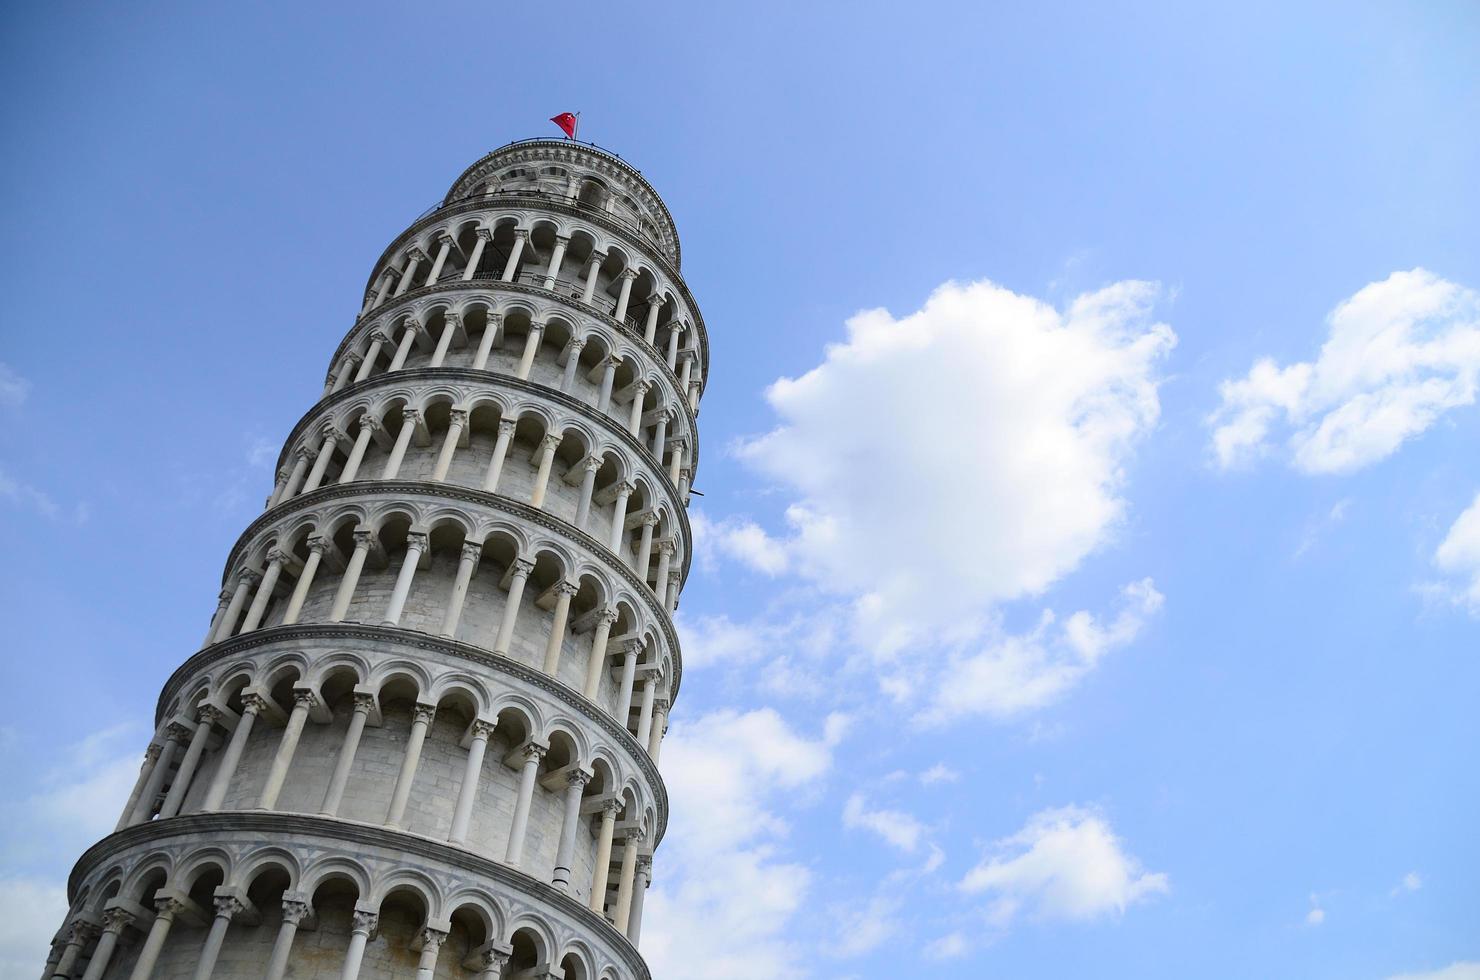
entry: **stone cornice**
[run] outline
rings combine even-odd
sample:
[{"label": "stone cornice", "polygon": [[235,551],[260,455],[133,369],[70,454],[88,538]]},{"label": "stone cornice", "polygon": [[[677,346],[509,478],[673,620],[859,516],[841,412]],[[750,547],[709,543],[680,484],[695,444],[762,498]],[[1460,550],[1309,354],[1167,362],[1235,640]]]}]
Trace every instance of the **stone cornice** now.
[{"label": "stone cornice", "polygon": [[527,897],[531,903],[557,909],[603,939],[608,946],[626,959],[627,965],[640,980],[650,980],[650,971],[635,946],[604,917],[596,914],[575,898],[528,874],[447,843],[379,826],[307,814],[255,811],[220,811],[211,813],[195,813],[138,824],[113,833],[91,846],[76,862],[68,879],[69,897],[75,895],[83,880],[111,855],[125,849],[187,835],[235,832],[258,835],[264,840],[291,841],[315,837],[332,847],[353,851],[352,845],[384,848],[448,866],[485,879]]},{"label": "stone cornice", "polygon": [[494,199],[478,198],[449,204],[415,221],[389,244],[375,262],[364,293],[369,293],[374,288],[376,279],[390,258],[410,240],[418,236],[424,228],[453,216],[480,210],[494,210],[504,206],[512,210],[536,209],[560,213],[581,219],[625,237],[629,244],[639,248],[661,267],[675,288],[680,293],[694,320],[693,326],[698,336],[704,378],[708,378],[709,356],[706,326],[698,305],[678,269],[662,254],[648,247],[617,223],[603,219],[589,211],[564,204],[552,199],[532,196],[511,195],[500,195]]},{"label": "stone cornice", "polygon": [[669,615],[653,592],[628,565],[588,533],[539,509],[496,494],[448,484],[397,480],[393,481],[356,481],[349,484],[324,487],[297,496],[263,513],[244,530],[231,550],[223,572],[223,587],[239,564],[243,552],[262,530],[297,509],[306,509],[321,503],[373,493],[387,494],[396,498],[417,497],[457,500],[512,515],[565,537],[584,548],[627,582],[635,596],[648,607],[651,616],[662,631],[673,661],[672,697],[676,698],[682,677],[682,657],[676,630]]},{"label": "stone cornice", "polygon": [[[237,656],[260,647],[312,640],[327,641],[360,640],[388,649],[407,649],[433,652],[507,674],[562,701],[623,746],[654,789],[656,800],[656,843],[664,836],[668,815],[668,795],[661,774],[637,738],[591,700],[537,669],[471,644],[399,627],[344,623],[266,627],[212,644],[195,653],[174,671],[162,689],[156,705],[156,728],[163,717],[163,713],[189,679],[215,662]],[[677,671],[675,667],[673,698],[677,693]]]}]

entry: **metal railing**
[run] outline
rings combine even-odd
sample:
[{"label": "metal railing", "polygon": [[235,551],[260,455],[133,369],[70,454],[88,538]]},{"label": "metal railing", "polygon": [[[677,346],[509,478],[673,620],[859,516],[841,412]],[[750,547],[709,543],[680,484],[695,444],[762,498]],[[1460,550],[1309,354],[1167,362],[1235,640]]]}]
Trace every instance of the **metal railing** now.
[{"label": "metal railing", "polygon": [[444,209],[470,202],[491,200],[503,197],[516,198],[534,198],[559,203],[610,221],[639,236],[661,249],[662,244],[656,240],[652,232],[639,223],[607,209],[581,200],[576,196],[554,193],[538,187],[501,189],[469,195],[449,201],[438,201],[419,214],[410,224],[416,224]]}]

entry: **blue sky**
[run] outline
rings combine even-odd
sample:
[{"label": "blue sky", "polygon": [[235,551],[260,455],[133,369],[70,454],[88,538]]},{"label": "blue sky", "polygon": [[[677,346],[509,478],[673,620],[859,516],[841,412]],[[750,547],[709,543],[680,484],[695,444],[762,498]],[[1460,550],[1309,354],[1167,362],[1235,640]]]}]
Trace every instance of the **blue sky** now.
[{"label": "blue sky", "polygon": [[666,198],[684,239],[684,272],[709,325],[713,369],[703,406],[699,557],[679,610],[689,668],[663,757],[676,808],[649,901],[644,947],[660,978],[990,976],[1390,978],[1480,976],[1480,836],[1476,836],[1480,601],[1479,418],[1480,14],[1473,5],[1254,4],[1199,10],[1172,4],[661,5],[583,6],[48,5],[8,9],[1,37],[5,327],[0,356],[0,505],[8,546],[0,577],[7,626],[0,818],[0,962],[32,968],[59,916],[59,886],[79,850],[111,827],[143,748],[158,687],[205,632],[226,551],[262,503],[279,443],[313,399],[378,253],[476,157],[509,139],[555,134],[549,115],[580,109],[584,135],[634,161]]}]

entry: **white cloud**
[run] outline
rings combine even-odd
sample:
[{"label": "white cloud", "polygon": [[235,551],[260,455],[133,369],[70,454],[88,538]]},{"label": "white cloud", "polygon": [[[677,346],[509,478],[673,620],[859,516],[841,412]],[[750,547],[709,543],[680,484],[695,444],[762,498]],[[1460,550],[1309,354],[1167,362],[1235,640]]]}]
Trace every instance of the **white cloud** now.
[{"label": "white cloud", "polygon": [[1472,613],[1480,615],[1480,493],[1455,520],[1434,555],[1434,562],[1440,570],[1463,581],[1457,589],[1442,589],[1458,602],[1468,606]]},{"label": "white cloud", "polygon": [[898,900],[882,896],[876,896],[865,902],[834,906],[832,912],[836,925],[836,937],[826,951],[839,958],[851,958],[873,951],[899,932],[900,926],[897,917],[900,904]]},{"label": "white cloud", "polygon": [[915,853],[926,832],[925,826],[913,816],[901,811],[885,809],[870,810],[866,799],[861,793],[854,793],[846,801],[842,816],[844,827],[851,829],[863,829],[873,832],[891,846],[906,853]]},{"label": "white cloud", "polygon": [[27,400],[32,386],[30,382],[8,365],[0,361],[0,406],[13,408],[18,407]]},{"label": "white cloud", "polygon": [[1446,413],[1474,403],[1480,370],[1480,294],[1417,268],[1365,286],[1328,314],[1328,335],[1316,359],[1280,366],[1268,358],[1259,360],[1244,378],[1225,380],[1220,386],[1221,405],[1211,417],[1213,453],[1221,467],[1236,466],[1271,451],[1272,444],[1283,437],[1291,465],[1307,473],[1348,473],[1386,458],[1409,439],[1424,432]]},{"label": "white cloud", "polygon": [[0,499],[8,500],[11,504],[32,510],[47,518],[56,518],[60,513],[60,507],[49,494],[31,485],[12,477],[0,469]]},{"label": "white cloud", "polygon": [[953,656],[939,676],[929,704],[919,719],[930,725],[977,713],[1005,719],[1049,704],[1059,699],[1097,665],[1105,653],[1132,642],[1165,601],[1149,578],[1124,587],[1120,599],[1120,608],[1107,627],[1087,611],[1076,612],[1060,623],[1051,612],[1045,612],[1036,628],[1025,635],[995,635],[985,648],[971,654]]},{"label": "white cloud", "polygon": [[1324,923],[1326,914],[1324,909],[1318,905],[1313,905],[1306,915],[1306,924],[1312,926],[1318,926]]},{"label": "white cloud", "polygon": [[1390,894],[1395,895],[1406,892],[1410,893],[1420,890],[1423,884],[1422,877],[1416,872],[1408,872],[1392,890]]},{"label": "white cloud", "polygon": [[1391,976],[1386,980],[1480,980],[1480,962],[1470,961],[1454,962],[1446,967],[1431,971],[1407,973]]},{"label": "white cloud", "polygon": [[65,889],[60,883],[22,877],[0,877],[0,975],[16,977],[34,975],[36,966],[45,963],[51,939],[61,924],[68,908]]},{"label": "white cloud", "polygon": [[711,520],[702,510],[690,511],[690,522],[694,537],[695,551],[703,567],[713,568],[717,554],[721,554],[754,570],[773,577],[784,572],[790,567],[786,543],[771,536],[755,522],[740,518],[728,517],[718,521]]},{"label": "white cloud", "polygon": [[919,774],[919,781],[925,785],[956,782],[960,779],[960,773],[943,763],[937,763],[928,769]]},{"label": "white cloud", "polygon": [[1032,816],[1022,830],[993,844],[992,853],[965,875],[960,888],[969,893],[990,896],[989,915],[994,923],[1005,927],[1021,915],[1040,920],[1060,919],[1082,921],[1124,912],[1131,904],[1169,890],[1167,875],[1143,871],[1137,859],[1126,853],[1104,817],[1093,809],[1071,806],[1042,811]]},{"label": "white cloud", "polygon": [[279,455],[280,445],[264,437],[257,436],[250,439],[246,455],[246,461],[248,466],[255,469],[271,468]]},{"label": "white cloud", "polygon": [[952,932],[930,942],[925,948],[925,955],[931,960],[948,960],[960,958],[969,951],[970,945],[965,935],[960,932]]},{"label": "white cloud", "polygon": [[987,282],[942,285],[918,312],[897,320],[884,310],[863,311],[847,321],[848,340],[829,347],[822,363],[800,377],[779,379],[766,394],[780,421],[770,433],[740,443],[738,455],[794,495],[786,514],[791,535],[781,544],[763,533],[724,545],[747,560],[784,568],[781,553],[805,576],[852,601],[859,635],[877,651],[899,650],[915,636],[971,633],[994,602],[1041,592],[1105,542],[1125,513],[1124,469],[1134,447],[1158,420],[1155,368],[1176,342],[1170,327],[1151,322],[1150,309],[1159,292],[1153,284],[1126,281],[1078,298],[1063,311]]},{"label": "white cloud", "polygon": [[664,774],[672,802],[672,823],[663,848],[665,857],[646,903],[643,949],[655,975],[680,976],[694,980],[738,980],[755,976],[793,978],[805,976],[805,949],[787,933],[808,901],[813,873],[803,864],[786,858],[780,846],[790,828],[773,807],[779,799],[793,800],[817,789],[831,768],[833,750],[848,729],[847,718],[831,714],[816,738],[798,733],[769,708],[745,712],[723,710],[689,721],[674,721],[664,744]]}]

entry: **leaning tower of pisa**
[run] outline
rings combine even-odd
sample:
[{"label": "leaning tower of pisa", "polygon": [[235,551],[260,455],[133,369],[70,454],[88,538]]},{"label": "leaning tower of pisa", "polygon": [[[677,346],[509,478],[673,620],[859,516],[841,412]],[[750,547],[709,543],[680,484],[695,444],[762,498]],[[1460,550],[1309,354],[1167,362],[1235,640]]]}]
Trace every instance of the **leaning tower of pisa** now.
[{"label": "leaning tower of pisa", "polygon": [[657,759],[682,667],[672,616],[691,553],[685,505],[697,457],[696,414],[708,359],[702,318],[681,277],[677,232],[665,205],[637,170],[609,152],[567,140],[512,142],[476,162],[379,257],[354,323],[332,356],[323,391],[286,438],[272,495],[227,556],[219,602],[202,645],[165,682],[140,777],[114,832],[84,853],[69,879],[71,909],[53,943],[44,978],[541,978],[636,980],[650,976],[637,948],[646,887],[669,814]]}]

